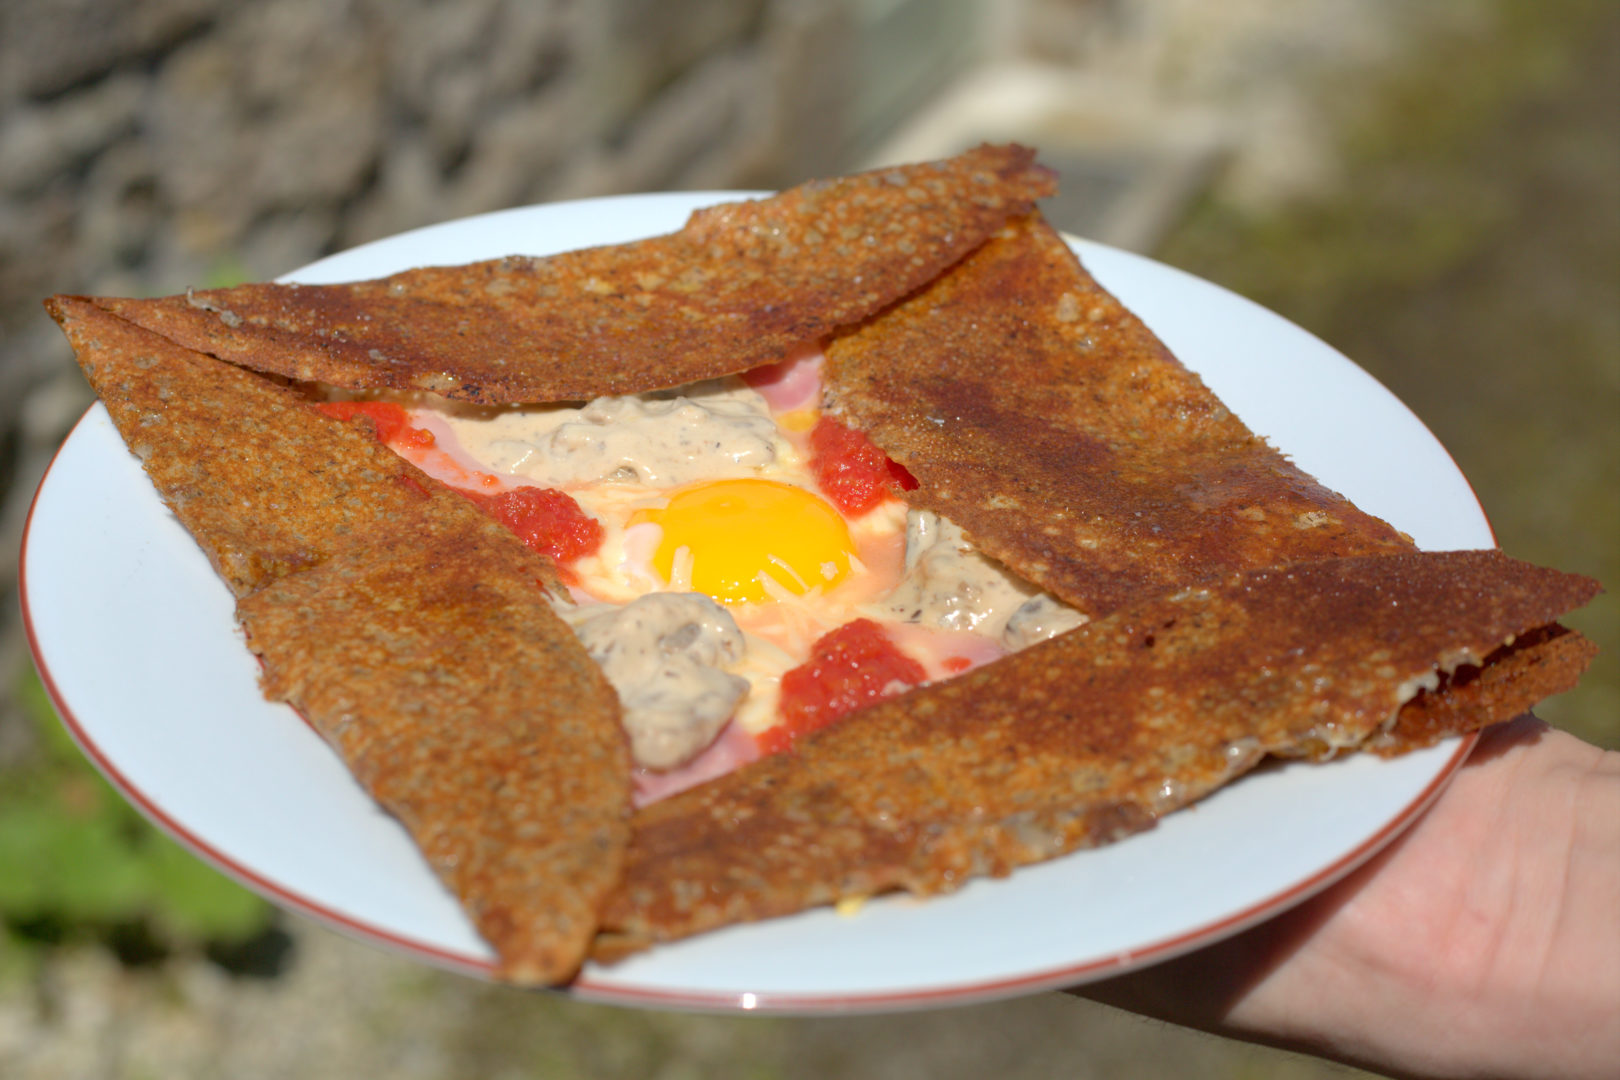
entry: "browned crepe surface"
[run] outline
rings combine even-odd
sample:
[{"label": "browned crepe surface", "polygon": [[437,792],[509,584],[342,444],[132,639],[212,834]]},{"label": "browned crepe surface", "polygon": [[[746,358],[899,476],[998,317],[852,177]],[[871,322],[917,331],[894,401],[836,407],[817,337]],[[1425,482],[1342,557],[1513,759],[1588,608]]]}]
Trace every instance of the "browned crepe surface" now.
[{"label": "browned crepe surface", "polygon": [[570,977],[583,958],[602,898],[616,880],[628,836],[630,767],[615,694],[571,631],[550,611],[545,591],[562,592],[554,567],[480,512],[382,447],[362,426],[332,420],[266,378],[190,351],[82,301],[59,297],[50,305],[125,441],[141,458],[157,489],[238,594],[238,613],[263,664],[266,695],[296,705],[375,798],[402,822],[500,957],[502,973],[519,982],[554,982]]},{"label": "browned crepe surface", "polygon": [[56,296],[46,306],[62,326],[86,374],[131,450],[139,457],[161,495],[238,597],[278,576],[315,565],[347,545],[365,541],[424,513],[460,522],[478,520],[465,504],[374,440],[315,411],[296,393],[267,379],[205,357],[108,314],[87,300]]},{"label": "browned crepe surface", "polygon": [[381,280],[336,286],[256,284],[151,300],[97,299],[107,309],[190,348],[259,370],[356,389],[430,390],[449,397],[487,403],[571,400],[675,386],[781,360],[791,348],[852,324],[935,277],[1054,187],[1051,176],[1025,147],[983,147],[943,162],[892,168],[835,180],[807,183],[775,197],[702,209],[679,233],[624,245],[581,250],[544,258],[513,257],[463,266],[411,270]]},{"label": "browned crepe surface", "polygon": [[917,478],[921,487],[904,495],[910,504],[939,512],[963,528],[977,547],[1076,607],[1093,615],[1208,574],[1344,555],[1409,550],[1410,541],[1305,474],[1253,433],[1129,311],[1096,283],[1055,231],[1035,214],[1013,224],[921,292],[829,343],[825,373],[830,405]]},{"label": "browned crepe surface", "polygon": [[530,553],[480,530],[428,539],[406,534],[340,554],[312,570],[288,576],[241,600],[238,611],[252,648],[264,659],[266,696],[295,703],[338,751],[357,780],[407,828],[434,870],[460,900],[481,935],[496,948],[503,976],[518,982],[553,983],[573,975],[596,928],[601,900],[618,879],[629,832],[630,763],[612,689],[565,625],[541,601]]},{"label": "browned crepe surface", "polygon": [[[1239,574],[1147,600],[974,672],[888,700],[805,740],[794,753],[778,755],[639,811],[623,884],[606,907],[597,956],[608,959],[661,940],[898,888],[926,894],[954,889],[969,879],[1121,838],[1213,790],[1270,754],[1296,755],[1358,745],[1392,720],[1406,691],[1445,658],[1490,653],[1512,636],[1546,624],[1596,593],[1591,580],[1531,566],[1494,552],[1449,552],[1331,560]],[[1572,686],[1586,658],[1565,655],[1532,666],[1538,695]],[[1471,723],[1509,718],[1522,707],[1518,696],[1493,704],[1480,696]]]}]

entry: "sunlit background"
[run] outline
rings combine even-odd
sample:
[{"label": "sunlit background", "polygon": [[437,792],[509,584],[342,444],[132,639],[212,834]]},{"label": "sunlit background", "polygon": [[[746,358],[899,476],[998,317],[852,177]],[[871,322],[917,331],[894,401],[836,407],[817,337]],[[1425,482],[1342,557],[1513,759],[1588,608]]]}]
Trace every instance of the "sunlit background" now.
[{"label": "sunlit background", "polygon": [[[913,1077],[1333,1077],[1349,1070],[1173,1029],[1059,995],[902,1016],[802,1020],[640,1013],[490,986],[421,967],[268,908],[158,836],[101,783],[61,732],[34,678],[16,612],[16,554],[30,498],[55,446],[91,399],[40,300],[53,292],[156,294],[274,276],[359,242],[480,211],[577,196],[681,188],[774,188],[879,163],[944,156],[984,139],[1027,141],[1061,172],[1065,190],[1045,208],[1061,228],[1156,256],[1254,297],[1339,347],[1401,396],[1455,454],[1510,553],[1620,583],[1620,5],[1597,0],[1228,0],[551,0],[262,0],[0,0],[0,592],[0,686],[0,1074],[9,1077]],[[1620,608],[1607,596],[1570,620],[1606,650],[1581,688],[1538,711],[1588,739],[1620,749]]]}]

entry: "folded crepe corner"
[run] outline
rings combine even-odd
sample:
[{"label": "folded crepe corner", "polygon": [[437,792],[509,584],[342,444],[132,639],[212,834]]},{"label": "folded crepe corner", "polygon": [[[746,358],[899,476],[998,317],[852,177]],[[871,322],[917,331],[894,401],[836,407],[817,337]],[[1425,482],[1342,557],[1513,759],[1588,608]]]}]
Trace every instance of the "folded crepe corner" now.
[{"label": "folded crepe corner", "polygon": [[434,870],[497,953],[503,976],[519,982],[554,983],[570,979],[584,959],[603,899],[617,881],[629,837],[630,769],[616,694],[545,598],[562,590],[553,566],[464,500],[418,472],[356,427],[325,417],[289,389],[256,374],[193,352],[79,299],[59,296],[50,303],[94,388],[161,495],[237,594],[237,616],[262,664],[265,696],[292,704],[335,750],[365,789],[406,827]]}]

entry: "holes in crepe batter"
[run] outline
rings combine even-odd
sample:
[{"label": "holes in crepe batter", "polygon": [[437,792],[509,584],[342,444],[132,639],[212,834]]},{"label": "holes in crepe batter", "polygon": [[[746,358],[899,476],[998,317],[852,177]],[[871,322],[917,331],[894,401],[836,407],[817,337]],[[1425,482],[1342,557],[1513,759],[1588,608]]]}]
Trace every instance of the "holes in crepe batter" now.
[{"label": "holes in crepe batter", "polygon": [[1148,631],[1144,636],[1142,640],[1142,646],[1145,648],[1151,648],[1155,646],[1158,632],[1170,630],[1175,626],[1177,619],[1172,617],[1161,624],[1157,631],[1153,630]]}]

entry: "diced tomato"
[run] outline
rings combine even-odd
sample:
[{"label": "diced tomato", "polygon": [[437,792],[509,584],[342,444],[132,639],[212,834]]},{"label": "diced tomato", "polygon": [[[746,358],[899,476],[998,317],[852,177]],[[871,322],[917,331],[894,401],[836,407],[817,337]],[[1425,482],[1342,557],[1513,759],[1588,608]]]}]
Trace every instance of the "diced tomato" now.
[{"label": "diced tomato", "polygon": [[781,723],[757,736],[760,747],[770,754],[787,749],[800,736],[833,723],[859,708],[927,681],[923,666],[901,652],[873,620],[859,618],[821,637],[813,646],[810,659],[782,676],[780,701]]},{"label": "diced tomato", "polygon": [[833,418],[823,415],[817,421],[810,435],[811,458],[810,468],[824,494],[845,514],[853,517],[865,514],[897,491],[913,490],[919,485],[908,471],[889,458],[862,433],[846,427]]},{"label": "diced tomato", "polygon": [[[560,490],[527,486],[490,494],[458,487],[453,488],[524,541],[526,545],[561,565],[597,551],[605,532],[600,522],[586,515],[574,499]],[[425,449],[436,444],[433,432],[410,425],[408,412],[397,403],[381,401],[338,401],[317,403],[315,407],[327,415],[346,422],[360,415],[370,420],[379,441],[395,449],[406,447]],[[476,471],[471,474],[484,487],[499,485],[498,478]],[[428,491],[410,477],[401,477],[403,484],[426,495]]]},{"label": "diced tomato", "polygon": [[515,534],[530,548],[562,565],[593,553],[600,547],[604,534],[602,523],[587,515],[573,498],[561,490],[526,486],[505,491],[493,496],[461,491],[488,514]]},{"label": "diced tomato", "polygon": [[377,401],[336,401],[316,403],[316,408],[327,415],[345,421],[361,416],[371,419],[378,441],[391,446],[411,446],[424,448],[434,445],[435,438],[431,431],[410,425],[408,415],[403,407],[393,402]]}]

